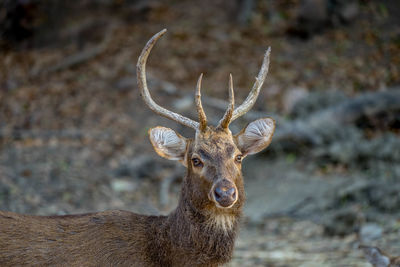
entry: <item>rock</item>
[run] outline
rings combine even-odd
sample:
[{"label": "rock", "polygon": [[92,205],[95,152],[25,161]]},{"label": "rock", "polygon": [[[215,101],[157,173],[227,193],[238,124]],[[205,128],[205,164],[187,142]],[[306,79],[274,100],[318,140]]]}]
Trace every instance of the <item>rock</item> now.
[{"label": "rock", "polygon": [[285,92],[283,100],[283,104],[285,112],[285,113],[289,114],[292,113],[293,109],[293,108],[296,104],[298,102],[307,97],[308,93],[308,91],[306,88],[300,87],[294,87]]},{"label": "rock", "polygon": [[313,35],[333,26],[338,26],[341,24],[351,23],[359,15],[359,3],[355,0],[302,0],[298,7],[297,18],[292,28],[288,32],[304,38],[308,38]]},{"label": "rock", "polygon": [[116,179],[111,182],[111,186],[114,192],[130,192],[135,190],[137,186],[137,184],[131,181],[123,179]]},{"label": "rock", "polygon": [[[244,210],[244,216],[251,224],[258,225],[263,223],[266,218],[285,216],[291,216],[314,213],[325,209],[331,202],[329,198],[329,193],[337,191],[347,180],[342,177],[332,177],[329,179],[306,172],[293,165],[289,166],[286,160],[280,160],[268,162],[263,159],[254,159],[246,163],[243,170],[246,181],[246,193],[250,196],[247,200]],[[286,174],[282,175],[283,171]]]},{"label": "rock", "polygon": [[289,33],[291,33],[299,37],[308,38],[312,35],[316,33],[322,32],[326,27],[329,20],[327,2],[327,0],[304,0],[300,2],[300,6],[298,7],[297,18],[292,28],[289,29]]},{"label": "rock", "polygon": [[297,101],[293,103],[293,106],[291,110],[291,116],[303,118],[308,116],[316,111],[325,109],[329,107],[337,105],[341,103],[347,99],[347,96],[343,92],[339,91],[328,91],[324,92],[318,92],[308,93],[307,97],[297,98]]},{"label": "rock", "polygon": [[354,203],[363,203],[363,205],[369,208],[373,208],[382,213],[388,212],[393,213],[400,212],[400,196],[399,192],[400,188],[400,183],[394,182],[387,184],[386,182],[382,182],[361,180],[341,190],[337,194],[336,207],[342,204],[339,203],[345,203],[349,204]]},{"label": "rock", "polygon": [[298,13],[298,18],[305,23],[306,21],[309,26],[315,25],[312,27],[318,27],[319,23],[327,21],[328,17],[328,4],[326,0],[304,0],[302,1],[301,1]]},{"label": "rock", "polygon": [[348,23],[352,21],[356,18],[359,13],[359,4],[356,2],[347,1],[349,2],[345,4],[344,5],[340,10],[340,12],[339,14],[340,18],[343,22]]},{"label": "rock", "polygon": [[324,233],[329,236],[343,236],[351,234],[357,232],[361,224],[364,219],[362,214],[361,214],[356,207],[350,207],[348,208],[347,207],[340,209],[336,209],[329,215],[323,218],[322,224],[324,228]]},{"label": "rock", "polygon": [[380,239],[382,236],[383,230],[378,224],[372,223],[367,223],[362,226],[359,232],[359,236],[362,242],[364,243],[368,243],[375,240]]}]

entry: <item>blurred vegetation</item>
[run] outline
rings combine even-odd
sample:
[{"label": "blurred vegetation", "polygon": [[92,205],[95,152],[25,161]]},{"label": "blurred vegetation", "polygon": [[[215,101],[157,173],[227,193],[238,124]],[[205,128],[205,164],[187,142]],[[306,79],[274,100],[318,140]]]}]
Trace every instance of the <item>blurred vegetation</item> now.
[{"label": "blurred vegetation", "polygon": [[241,238],[238,243],[233,266],[310,266],[310,261],[325,266],[364,266],[362,255],[355,249],[361,242],[376,245],[396,254],[399,250],[400,176],[400,3],[396,0],[240,0],[170,1],[148,0],[90,0],[78,1],[56,0],[2,0],[0,4],[0,209],[36,214],[60,214],[115,209],[125,209],[143,213],[167,212],[174,208],[184,170],[175,164],[156,157],[146,136],[148,128],[160,125],[171,127],[189,138],[194,132],[154,115],[142,102],[136,86],[135,64],[143,45],[155,33],[166,27],[168,32],[153,50],[148,63],[149,85],[157,102],[188,117],[197,118],[192,104],[195,84],[199,73],[204,73],[203,100],[209,120],[216,123],[226,108],[228,74],[233,73],[237,104],[245,98],[253,83],[266,47],[272,46],[270,71],[254,109],[231,126],[232,131],[236,132],[249,121],[264,116],[274,116],[278,124],[271,147],[260,156],[247,160],[244,164],[248,200]]}]

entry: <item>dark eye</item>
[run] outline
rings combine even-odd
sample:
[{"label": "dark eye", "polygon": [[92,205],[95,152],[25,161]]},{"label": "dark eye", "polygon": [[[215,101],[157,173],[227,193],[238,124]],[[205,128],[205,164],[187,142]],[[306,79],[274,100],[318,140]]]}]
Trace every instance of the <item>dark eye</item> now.
[{"label": "dark eye", "polygon": [[192,160],[193,166],[198,167],[204,166],[203,165],[203,164],[200,159],[196,158],[193,158]]},{"label": "dark eye", "polygon": [[237,155],[235,158],[235,160],[237,163],[241,163],[242,161],[242,155]]}]

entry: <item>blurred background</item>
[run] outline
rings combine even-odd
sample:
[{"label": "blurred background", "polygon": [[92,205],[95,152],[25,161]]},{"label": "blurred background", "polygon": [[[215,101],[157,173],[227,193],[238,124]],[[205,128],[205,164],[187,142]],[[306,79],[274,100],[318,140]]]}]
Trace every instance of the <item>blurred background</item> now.
[{"label": "blurred background", "polygon": [[151,36],[166,27],[168,31],[152,51],[147,68],[150,89],[157,103],[191,118],[197,117],[193,104],[194,89],[199,74],[203,72],[203,104],[210,120],[216,124],[226,107],[229,72],[233,74],[237,104],[244,100],[253,84],[267,46],[272,48],[270,70],[255,107],[230,127],[234,134],[255,118],[272,115],[278,122],[272,145],[263,153],[246,158],[244,165],[247,200],[242,227],[231,266],[368,266],[358,248],[358,244],[377,245],[393,255],[400,255],[400,4],[397,0],[235,0],[171,1],[147,0],[0,0],[0,210],[40,215],[81,213],[114,209],[121,209],[148,214],[166,214],[175,207],[184,170],[178,163],[159,158],[153,150],[147,136],[148,129],[158,125],[170,127],[191,138],[194,131],[153,114],[142,101],[136,84],[136,61],[141,50]]}]

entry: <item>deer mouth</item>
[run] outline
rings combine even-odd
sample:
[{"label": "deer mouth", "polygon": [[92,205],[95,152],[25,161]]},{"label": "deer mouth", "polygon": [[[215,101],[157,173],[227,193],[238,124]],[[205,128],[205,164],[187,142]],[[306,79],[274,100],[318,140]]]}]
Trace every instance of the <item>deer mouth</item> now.
[{"label": "deer mouth", "polygon": [[218,208],[221,208],[226,209],[230,208],[235,204],[238,199],[238,191],[235,185],[231,182],[229,180],[223,179],[215,184],[212,188],[209,195],[210,200],[214,202]]}]

